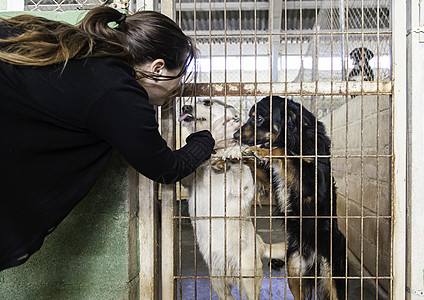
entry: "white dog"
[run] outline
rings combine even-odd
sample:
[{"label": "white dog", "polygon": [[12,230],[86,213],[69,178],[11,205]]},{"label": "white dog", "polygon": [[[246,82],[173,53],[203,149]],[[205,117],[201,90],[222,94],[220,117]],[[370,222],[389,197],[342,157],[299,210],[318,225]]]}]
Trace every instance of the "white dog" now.
[{"label": "white dog", "polygon": [[[239,146],[233,146],[226,149],[217,150],[217,153],[212,155],[211,159],[200,166],[193,175],[187,177],[181,182],[189,191],[189,212],[195,232],[199,249],[209,269],[213,288],[219,299],[235,299],[231,293],[233,286],[238,285],[246,299],[259,299],[263,273],[261,258],[270,257],[284,259],[284,243],[272,245],[265,244],[260,236],[256,234],[255,229],[250,218],[252,202],[254,199],[255,185],[250,168],[240,162],[242,155]],[[182,134],[183,138],[196,131],[208,129],[215,121],[224,116],[238,118],[238,112],[234,107],[226,106],[222,101],[212,100],[199,101],[196,106],[185,105],[179,120],[182,124]]]}]

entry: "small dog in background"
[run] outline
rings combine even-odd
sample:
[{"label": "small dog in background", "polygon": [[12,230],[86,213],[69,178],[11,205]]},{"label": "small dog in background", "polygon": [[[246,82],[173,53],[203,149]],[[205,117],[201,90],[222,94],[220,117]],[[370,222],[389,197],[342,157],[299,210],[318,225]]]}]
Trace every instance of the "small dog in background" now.
[{"label": "small dog in background", "polygon": [[[204,260],[208,266],[210,275],[215,277],[211,278],[212,286],[219,299],[235,299],[231,293],[232,288],[237,284],[246,299],[259,299],[263,273],[262,266],[262,258],[272,256],[284,260],[284,243],[278,243],[271,246],[263,242],[262,238],[257,234],[250,218],[252,203],[254,199],[255,186],[250,167],[240,162],[242,155],[239,145],[223,149],[218,149],[211,159],[199,166],[195,173],[182,180],[183,186],[187,188],[189,193],[189,212],[199,248]],[[212,123],[224,116],[225,112],[228,117],[239,118],[239,112],[233,107],[229,106],[218,100],[205,100],[197,103],[195,107],[188,105],[183,106],[179,120],[182,124],[182,139],[192,132],[208,129]]]},{"label": "small dog in background", "polygon": [[279,207],[278,215],[285,216],[286,229],[288,283],[295,300],[302,300],[313,297],[313,290],[315,286],[315,281],[314,277],[317,271],[316,287],[318,299],[345,300],[345,282],[342,278],[346,276],[346,239],[338,227],[337,216],[337,197],[335,181],[331,175],[330,148],[330,140],[326,134],[324,126],[312,113],[298,103],[276,96],[264,98],[251,108],[248,121],[234,135],[244,144],[250,146],[243,151],[247,154],[252,154],[261,161],[264,167],[272,172],[272,178],[273,188]]},{"label": "small dog in background", "polygon": [[349,55],[353,62],[354,68],[349,72],[348,79],[350,81],[362,81],[362,74],[364,81],[374,81],[374,74],[369,62],[374,56],[373,52],[366,48],[359,47],[354,49]]}]

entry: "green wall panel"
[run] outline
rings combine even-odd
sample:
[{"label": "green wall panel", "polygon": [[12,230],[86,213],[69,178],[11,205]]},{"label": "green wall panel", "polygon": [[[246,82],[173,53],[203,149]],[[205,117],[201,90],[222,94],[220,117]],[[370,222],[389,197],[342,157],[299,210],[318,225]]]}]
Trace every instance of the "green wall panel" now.
[{"label": "green wall panel", "polygon": [[[136,299],[138,294],[137,204],[138,200],[138,179],[137,174],[119,155],[115,153],[93,189],[58,227],[54,232],[47,237],[41,250],[35,254],[23,265],[0,272],[0,299],[15,300],[35,299]],[[71,12],[1,12],[0,17],[8,18],[18,14],[27,13],[74,24],[82,19],[87,11],[73,11]],[[0,0],[0,9],[6,2]]]}]

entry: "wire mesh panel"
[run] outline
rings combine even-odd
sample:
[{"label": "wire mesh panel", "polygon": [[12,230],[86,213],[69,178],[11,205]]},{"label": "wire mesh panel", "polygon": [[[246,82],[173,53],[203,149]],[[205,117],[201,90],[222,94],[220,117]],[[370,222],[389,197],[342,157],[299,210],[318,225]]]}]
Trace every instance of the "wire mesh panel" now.
[{"label": "wire mesh panel", "polygon": [[102,5],[107,4],[111,4],[114,0],[25,0],[25,10],[32,11],[57,11],[80,10],[85,10],[93,8]]},{"label": "wire mesh panel", "polygon": [[[236,135],[240,157],[229,152],[220,157],[218,152],[187,182],[178,188],[178,206],[174,215],[177,237],[174,243],[176,250],[174,279],[177,299],[206,299],[231,298],[228,288],[236,299],[304,299],[393,299],[393,147],[392,14],[391,1],[344,0],[322,1],[244,1],[176,0],[176,21],[196,43],[201,55],[193,65],[198,74],[187,87],[178,105],[178,144],[183,146],[188,121],[196,124],[191,130],[202,130],[202,120],[209,122],[206,127],[211,129],[217,113],[232,116],[235,110],[243,129]],[[254,289],[246,289],[242,283],[250,279],[257,279],[250,282]],[[247,194],[249,182],[253,190],[253,194]],[[249,206],[248,211],[242,208],[246,202]],[[247,234],[247,227],[255,229]]]}]

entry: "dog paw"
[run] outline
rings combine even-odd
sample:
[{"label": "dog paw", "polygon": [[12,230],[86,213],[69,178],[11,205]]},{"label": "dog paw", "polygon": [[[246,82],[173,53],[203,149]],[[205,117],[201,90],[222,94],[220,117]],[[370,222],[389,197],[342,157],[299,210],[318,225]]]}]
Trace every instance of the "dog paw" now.
[{"label": "dog paw", "polygon": [[270,154],[270,150],[266,148],[261,148],[253,146],[251,147],[247,147],[243,149],[243,154],[245,155],[254,156],[257,158],[262,160],[266,158],[269,158]]},{"label": "dog paw", "polygon": [[280,270],[284,266],[285,262],[283,260],[279,259],[271,259],[270,263],[268,264],[270,264],[272,269],[276,270]]},{"label": "dog paw", "polygon": [[252,146],[254,147],[244,147],[242,150],[242,154],[248,156],[254,156],[256,147]]},{"label": "dog paw", "polygon": [[221,159],[217,159],[211,163],[211,169],[216,173],[220,174],[225,172],[225,170],[229,170],[230,166],[225,164],[225,160]]},{"label": "dog paw", "polygon": [[233,147],[231,147],[224,150],[223,157],[224,161],[225,159],[236,160],[241,160],[242,158],[242,152],[241,152],[239,147],[237,146]]}]

